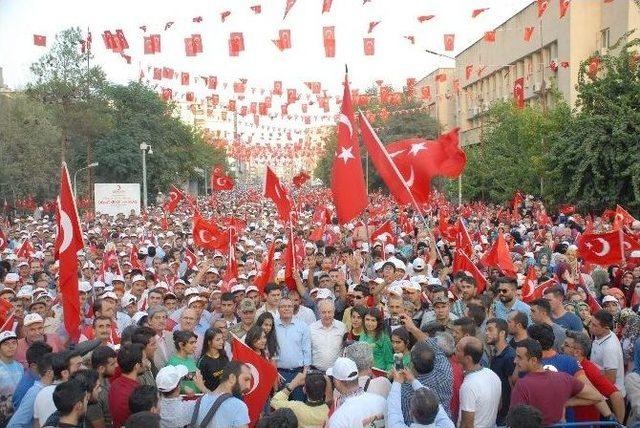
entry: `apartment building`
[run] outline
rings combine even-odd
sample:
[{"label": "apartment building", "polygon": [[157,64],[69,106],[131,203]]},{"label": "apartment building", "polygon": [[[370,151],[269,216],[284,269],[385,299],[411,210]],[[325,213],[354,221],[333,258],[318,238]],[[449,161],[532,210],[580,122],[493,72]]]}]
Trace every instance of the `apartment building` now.
[{"label": "apartment building", "polygon": [[[590,58],[596,51],[605,52],[632,29],[638,31],[640,20],[640,10],[632,0],[616,0],[609,2],[602,0],[572,0],[564,16],[560,17],[560,0],[549,0],[545,13],[539,18],[537,1],[533,1],[522,10],[492,30],[495,41],[489,41],[484,37],[457,55],[455,70],[448,73],[444,87],[439,82],[437,99],[430,102],[434,105],[432,116],[437,118],[446,130],[458,125],[461,129],[461,141],[462,145],[478,143],[482,132],[486,112],[493,101],[514,99],[514,81],[524,78],[524,103],[551,103],[550,89],[555,88],[570,105],[575,105],[577,98],[576,88],[580,63]],[[433,86],[438,69],[420,81]],[[639,33],[627,37],[640,37]],[[444,116],[439,111],[447,111]]]}]

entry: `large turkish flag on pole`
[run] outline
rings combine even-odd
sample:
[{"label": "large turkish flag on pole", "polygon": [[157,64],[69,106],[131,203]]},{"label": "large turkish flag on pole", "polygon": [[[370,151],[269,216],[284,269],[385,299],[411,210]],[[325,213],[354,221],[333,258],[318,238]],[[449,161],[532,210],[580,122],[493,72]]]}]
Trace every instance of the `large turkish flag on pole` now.
[{"label": "large turkish flag on pole", "polygon": [[331,187],[338,220],[342,224],[346,223],[361,214],[367,206],[368,200],[362,166],[358,139],[356,131],[350,91],[347,77],[345,76],[344,88],[341,108],[337,128],[337,144],[332,166]]},{"label": "large turkish flag on pole", "polygon": [[455,253],[454,260],[452,268],[452,272],[455,273],[459,271],[463,271],[469,276],[471,276],[475,279],[476,283],[477,294],[481,294],[486,288],[488,284],[488,280],[484,276],[471,260],[470,260],[462,249],[458,248]]},{"label": "large turkish flag on pole", "polygon": [[222,249],[226,247],[229,242],[226,238],[225,234],[214,224],[208,222],[196,213],[193,218],[193,228],[192,232],[194,243],[197,247],[208,249]]},{"label": "large turkish flag on pole", "polygon": [[281,221],[285,222],[290,222],[290,216],[292,208],[291,200],[286,190],[282,185],[279,179],[273,171],[267,166],[264,188],[264,196],[270,198],[276,206]]},{"label": "large turkish flag on pole", "polygon": [[499,234],[497,240],[489,251],[481,258],[480,263],[487,267],[497,267],[507,276],[512,277],[516,277],[516,269],[511,259],[509,249],[502,234]]},{"label": "large turkish flag on pole", "polygon": [[84,244],[77,209],[66,164],[64,161],[62,167],[59,201],[60,229],[58,233],[63,234],[56,252],[59,254],[59,284],[62,300],[65,328],[71,340],[76,342],[80,334],[80,303],[78,285],[78,261],[77,252],[84,248]]},{"label": "large turkish flag on pole", "polygon": [[244,394],[243,399],[249,410],[250,422],[255,423],[258,419],[278,375],[276,367],[267,360],[263,358],[236,337],[233,337],[232,344],[232,348],[233,360],[241,362],[248,366],[250,370],[252,378],[250,391]]},{"label": "large turkish flag on pole", "polygon": [[624,259],[624,244],[623,233],[621,229],[617,229],[610,232],[602,233],[583,233],[578,240],[578,253],[583,259],[586,262],[605,266],[617,263]]}]

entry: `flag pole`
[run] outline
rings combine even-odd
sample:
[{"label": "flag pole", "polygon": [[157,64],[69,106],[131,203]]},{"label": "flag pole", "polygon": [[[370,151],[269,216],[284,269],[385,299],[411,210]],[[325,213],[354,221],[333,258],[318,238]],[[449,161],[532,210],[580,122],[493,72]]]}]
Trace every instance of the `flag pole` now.
[{"label": "flag pole", "polygon": [[429,235],[433,242],[438,257],[443,264],[444,265],[443,257],[436,244],[434,235],[430,226],[423,214],[421,209],[414,196],[396,165],[390,157],[386,149],[382,144],[377,135],[373,130],[370,123],[360,109],[358,111],[361,119],[363,120],[365,124],[370,130],[375,139],[376,143],[380,146],[383,152],[387,158],[395,173],[399,177],[402,184],[409,196],[414,207],[428,231]]}]

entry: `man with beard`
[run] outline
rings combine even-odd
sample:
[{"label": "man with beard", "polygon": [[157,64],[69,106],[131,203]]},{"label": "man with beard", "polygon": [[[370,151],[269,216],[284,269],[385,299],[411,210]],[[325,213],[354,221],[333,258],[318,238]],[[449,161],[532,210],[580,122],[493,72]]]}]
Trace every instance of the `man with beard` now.
[{"label": "man with beard", "polygon": [[486,338],[486,344],[495,346],[496,354],[491,360],[490,365],[490,369],[497,374],[501,382],[501,403],[498,411],[496,423],[499,426],[504,426],[506,416],[508,412],[511,392],[511,384],[509,379],[513,374],[515,366],[515,350],[508,345],[507,341],[508,329],[508,325],[505,320],[498,318],[492,318],[487,321]]},{"label": "man with beard", "polygon": [[246,392],[250,389],[251,379],[251,374],[248,366],[238,361],[230,361],[225,367],[221,376],[219,386],[212,392],[204,395],[201,399],[200,406],[196,422],[198,427],[203,425],[205,416],[218,399],[222,401],[212,419],[206,426],[222,426],[247,427],[250,421],[247,406],[242,400],[242,394]]},{"label": "man with beard", "polygon": [[97,371],[99,377],[98,382],[102,387],[98,394],[96,403],[89,405],[87,409],[86,418],[89,423],[99,424],[101,420],[105,427],[107,428],[112,426],[112,422],[108,404],[108,397],[110,385],[110,381],[114,376],[117,365],[116,352],[111,348],[107,346],[100,346],[93,351],[91,357],[91,365],[93,369]]},{"label": "man with beard", "polygon": [[467,304],[472,298],[476,296],[477,289],[476,282],[474,278],[470,276],[465,276],[460,280],[460,284],[459,286],[461,297],[455,301],[452,307],[451,312],[458,317],[464,317],[465,312],[466,310]]},{"label": "man with beard", "polygon": [[494,308],[495,317],[507,321],[510,314],[518,311],[526,314],[529,319],[531,310],[529,306],[517,298],[517,280],[506,277],[500,277],[496,282],[495,288],[498,290],[498,299],[495,303]]}]

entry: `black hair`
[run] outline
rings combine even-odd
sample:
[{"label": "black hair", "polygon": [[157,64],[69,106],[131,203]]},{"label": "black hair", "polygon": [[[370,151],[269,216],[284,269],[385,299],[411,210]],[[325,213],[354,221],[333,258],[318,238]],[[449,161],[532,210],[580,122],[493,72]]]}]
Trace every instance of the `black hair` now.
[{"label": "black hair", "polygon": [[543,428],[543,419],[541,411],[533,406],[521,404],[510,408],[506,417],[506,425],[510,428]]},{"label": "black hair", "polygon": [[53,401],[61,417],[69,415],[77,403],[83,402],[87,394],[82,384],[76,380],[69,380],[69,381],[58,384],[53,393]]},{"label": "black hair", "polygon": [[526,349],[528,354],[529,358],[536,358],[541,361],[542,355],[542,347],[538,341],[530,338],[527,338],[522,341],[518,343],[517,347],[521,347]]},{"label": "black hair", "polygon": [[434,367],[434,362],[435,354],[433,349],[430,345],[425,342],[417,342],[413,347],[411,351],[411,362],[415,370],[419,374],[427,374],[432,372]]},{"label": "black hair", "polygon": [[523,312],[519,311],[515,311],[511,317],[514,323],[519,324],[525,329],[527,328],[529,324],[529,320],[527,314]]},{"label": "black hair", "polygon": [[474,364],[478,364],[481,360],[483,355],[483,349],[482,344],[479,339],[474,338],[472,339],[466,339],[467,341],[462,348],[463,355],[470,356]]},{"label": "black hair", "polygon": [[557,285],[548,288],[544,290],[543,295],[552,294],[556,297],[558,297],[564,299],[565,294],[563,289],[561,286]]},{"label": "black hair", "polygon": [[40,376],[41,377],[45,375],[49,370],[52,370],[52,365],[53,353],[48,353],[41,356],[40,357],[37,362],[37,371]]},{"label": "black hair", "polygon": [[612,315],[608,312],[604,310],[599,310],[593,314],[593,316],[602,326],[606,328],[613,329],[614,321],[613,315]]},{"label": "black hair", "polygon": [[355,305],[357,306],[353,306],[351,310],[351,314],[355,313],[359,314],[363,321],[364,321],[364,318],[368,311],[368,308],[364,306],[360,305]]},{"label": "black hair", "polygon": [[276,410],[267,416],[260,419],[256,425],[256,428],[296,428],[299,426],[297,418],[294,412],[289,408],[284,407]]},{"label": "black hair", "polygon": [[324,402],[325,398],[326,384],[326,380],[325,376],[321,373],[311,372],[306,374],[305,381],[305,392],[309,400],[315,402]]},{"label": "black hair", "polygon": [[555,336],[552,327],[544,324],[531,324],[527,329],[528,334],[530,338],[539,342],[543,351],[548,350],[552,348],[555,340]]},{"label": "black hair", "polygon": [[465,275],[462,279],[461,277],[461,282],[464,282],[469,284],[475,287],[477,287],[477,282],[473,276],[471,276]]},{"label": "black hair", "polygon": [[404,342],[406,347],[410,350],[413,346],[415,342],[413,335],[409,333],[407,329],[403,326],[400,327],[392,331],[391,336],[395,336],[399,338],[402,342]]},{"label": "black hair", "polygon": [[487,321],[487,325],[490,324],[494,324],[497,330],[498,330],[498,335],[501,331],[505,333],[505,338],[509,334],[508,330],[508,326],[507,322],[503,319],[499,318],[492,318]]},{"label": "black hair", "polygon": [[221,301],[232,302],[234,302],[234,297],[233,293],[229,292],[226,292],[221,294]]},{"label": "black hair", "polygon": [[255,342],[259,340],[264,333],[262,327],[254,324],[246,333],[244,341],[246,344],[248,346],[255,351],[254,346]]},{"label": "black hair", "polygon": [[34,341],[28,348],[26,352],[26,360],[28,364],[38,364],[39,359],[46,354],[50,353],[53,351],[50,345],[42,341]]},{"label": "black hair", "polygon": [[[380,337],[383,332],[384,324],[384,317],[382,311],[376,307],[372,307],[367,310],[365,316],[369,316],[375,318],[377,322],[376,328],[374,332],[375,338],[377,341]],[[363,329],[364,327],[364,321],[363,323]]]},{"label": "black hair", "polygon": [[272,322],[272,327],[271,331],[267,335],[267,348],[269,352],[269,355],[274,356],[278,354],[279,350],[279,345],[277,339],[275,325],[275,320],[273,316],[270,312],[266,311],[259,315],[254,324],[262,327],[266,319],[270,319]]},{"label": "black hair", "polygon": [[281,290],[281,288],[278,284],[272,283],[267,283],[264,289],[264,293],[267,295],[272,291],[277,290]]},{"label": "black hair", "polygon": [[157,407],[158,403],[158,391],[156,387],[152,385],[140,385],[134,389],[129,397],[128,402],[129,409],[132,414],[144,411],[150,411],[153,407]]},{"label": "black hair", "polygon": [[468,318],[472,318],[477,328],[485,321],[486,317],[486,311],[483,305],[476,304],[468,304],[467,308]]},{"label": "black hair", "polygon": [[80,370],[71,375],[70,379],[78,381],[82,385],[86,392],[90,394],[95,388],[99,378],[98,371],[91,369],[84,369]]},{"label": "black hair", "polygon": [[476,336],[477,327],[474,320],[468,317],[463,317],[457,319],[453,321],[453,325],[461,327],[463,334],[467,336]]},{"label": "black hair", "polygon": [[411,414],[415,422],[422,425],[430,425],[434,423],[439,407],[439,400],[435,393],[430,388],[421,388],[414,391],[410,401]]},{"label": "black hair", "polygon": [[230,377],[231,375],[235,375],[237,379],[240,374],[244,363],[238,361],[232,360],[227,363],[224,368],[220,377],[219,383],[225,383]]},{"label": "black hair", "polygon": [[143,346],[139,344],[135,344],[134,343],[122,345],[117,354],[117,361],[119,366],[124,374],[128,374],[132,372],[135,368],[136,364],[142,364],[143,356]]},{"label": "black hair", "polygon": [[182,330],[178,330],[173,332],[173,339],[176,350],[180,350],[181,349],[180,344],[185,344],[192,338],[197,338],[196,334],[190,331]]},{"label": "black hair", "polygon": [[148,345],[150,341],[156,334],[154,330],[149,327],[144,326],[140,326],[135,329],[131,338],[131,342],[141,344],[144,348]]},{"label": "black hair", "polygon": [[517,282],[515,278],[511,278],[503,276],[497,278],[494,282],[494,288],[498,288],[500,284],[507,284],[513,288],[517,288]]},{"label": "black hair", "polygon": [[126,421],[123,426],[125,428],[160,428],[160,415],[147,411],[132,414]]},{"label": "black hair", "polygon": [[549,301],[543,298],[540,298],[535,300],[530,303],[531,306],[536,306],[543,310],[549,317],[551,313],[551,307]]},{"label": "black hair", "polygon": [[101,366],[107,364],[110,358],[116,358],[117,354],[110,346],[102,345],[93,350],[91,357],[91,364],[92,368],[97,370]]},{"label": "black hair", "polygon": [[427,336],[431,337],[435,337],[437,332],[444,332],[445,330],[445,326],[441,324],[436,321],[433,321],[428,323],[421,328],[422,331],[427,334]]},{"label": "black hair", "polygon": [[362,292],[365,297],[370,295],[370,290],[365,284],[359,283],[354,287],[354,291]]},{"label": "black hair", "polygon": [[[212,327],[207,329],[204,336],[202,346],[201,355],[206,355],[210,351],[209,344],[214,337],[218,335],[222,335],[223,333],[221,329]],[[220,358],[228,359],[226,353],[222,349],[220,353]]]},{"label": "black hair", "polygon": [[58,380],[62,379],[62,373],[69,370],[70,361],[74,356],[80,355],[72,351],[68,350],[64,351],[53,353],[52,363],[52,367],[54,374],[54,379]]}]

